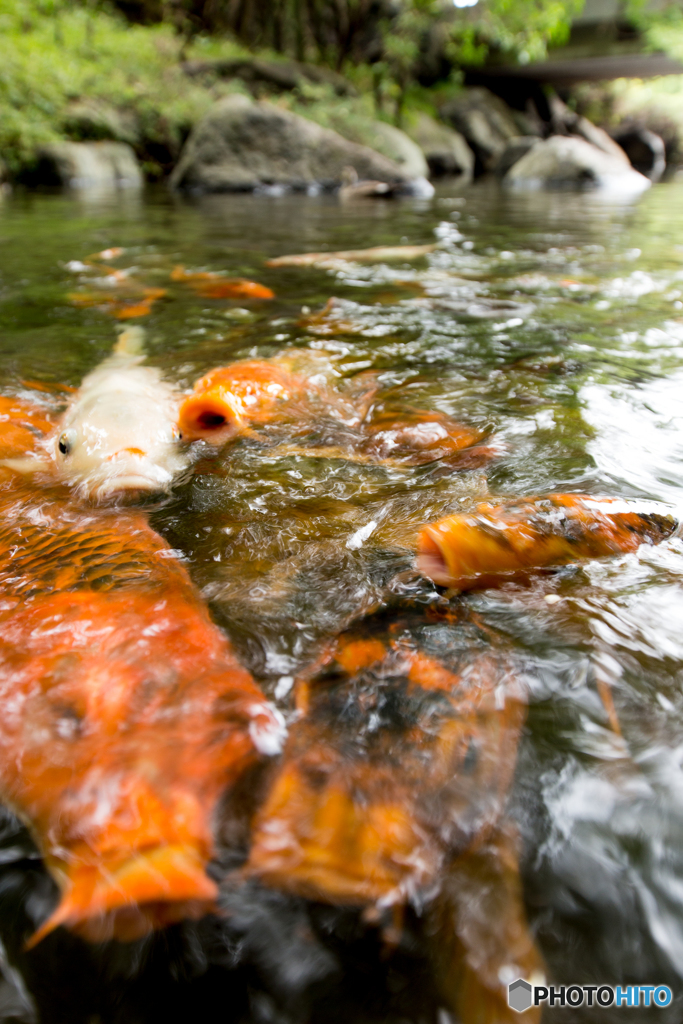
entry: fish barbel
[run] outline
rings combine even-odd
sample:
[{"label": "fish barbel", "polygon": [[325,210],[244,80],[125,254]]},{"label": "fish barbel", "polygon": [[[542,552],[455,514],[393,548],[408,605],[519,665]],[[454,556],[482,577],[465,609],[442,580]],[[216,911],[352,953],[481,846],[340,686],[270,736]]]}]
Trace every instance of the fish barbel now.
[{"label": "fish barbel", "polygon": [[75,488],[81,496],[99,500],[166,491],[176,475],[190,463],[180,443],[181,437],[177,424],[179,396],[156,368],[142,365],[144,334],[141,327],[131,327],[120,336],[112,354],[85,378],[61,418],[56,429],[46,440],[43,453],[13,463],[13,469],[31,473],[47,471]]},{"label": "fish barbel", "polygon": [[383,624],[372,619],[342,637],[307,680],[299,680],[297,695],[299,719],[292,725],[281,765],[263,806],[256,815],[252,847],[244,873],[270,886],[317,901],[365,908],[372,920],[393,907],[395,921],[405,903],[425,908],[434,928],[437,972],[442,971],[445,998],[464,1023],[511,1021],[501,977],[505,964],[516,963],[523,978],[543,968],[525,923],[514,842],[502,819],[515,767],[517,747],[525,715],[526,689],[507,657],[465,621],[460,634],[447,627],[453,669],[420,642],[411,621]]},{"label": "fish barbel", "polygon": [[463,590],[499,584],[529,570],[568,564],[576,561],[634,551],[643,543],[657,543],[672,535],[678,525],[670,507],[660,503],[635,499],[597,498],[579,494],[556,494],[543,497],[481,503],[472,512],[452,516],[424,527],[418,538],[417,568],[438,584]]},{"label": "fish barbel", "polygon": [[91,941],[132,939],[180,918],[200,916],[212,907],[218,889],[205,870],[213,855],[213,819],[218,803],[246,768],[278,750],[283,724],[211,620],[184,567],[141,515],[99,508],[84,510],[65,500],[60,489],[30,490],[23,481],[3,478],[0,501],[0,795],[32,829],[45,860],[62,893],[61,903],[30,941],[34,944],[59,925],[66,925]]}]

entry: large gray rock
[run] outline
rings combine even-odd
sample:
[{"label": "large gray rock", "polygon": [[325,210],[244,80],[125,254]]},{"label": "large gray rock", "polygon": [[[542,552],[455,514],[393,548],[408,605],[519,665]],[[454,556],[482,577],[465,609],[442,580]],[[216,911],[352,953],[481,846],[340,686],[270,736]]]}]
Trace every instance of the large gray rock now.
[{"label": "large gray rock", "polygon": [[133,111],[120,109],[96,98],[85,97],[70,103],[66,109],[63,120],[63,127],[67,134],[74,138],[85,140],[114,140],[136,145],[140,140],[140,130],[137,117]]},{"label": "large gray rock", "polygon": [[636,193],[649,187],[649,180],[620,159],[601,150],[579,137],[558,135],[537,143],[509,169],[503,180],[507,186],[530,188],[552,188],[563,187],[611,189],[629,193]]},{"label": "large gray rock", "polygon": [[462,134],[474,152],[481,167],[485,170],[492,170],[510,140],[520,134],[511,112],[505,103],[487,89],[480,87],[471,87],[442,106],[439,112],[442,119]]},{"label": "large gray rock", "polygon": [[554,133],[579,136],[599,149],[625,164],[629,162],[624,151],[605,131],[571,109],[557,95],[552,94],[548,100],[551,117],[551,123]]},{"label": "large gray rock", "polygon": [[411,138],[421,149],[426,159],[432,177],[451,176],[458,177],[462,184],[470,181],[473,175],[474,165],[474,155],[462,134],[443,124],[426,114],[420,113],[408,132]]},{"label": "large gray rock", "polygon": [[398,164],[367,147],[356,144],[302,117],[265,102],[254,103],[246,97],[235,95],[218,102],[197,125],[187,142],[171,178],[172,187],[212,191],[247,191],[266,185],[280,185],[302,190],[317,183],[329,188],[341,182],[345,168],[353,167],[359,178],[393,182],[408,181],[409,177]]},{"label": "large gray rock", "polygon": [[[375,149],[383,155],[396,162],[406,176],[410,178],[426,178],[429,174],[428,163],[422,150],[418,144],[410,138],[407,133],[383,121],[375,121],[372,125],[374,137],[371,147]],[[369,138],[367,144],[371,144]]]},{"label": "large gray rock", "polygon": [[63,141],[43,145],[38,152],[38,164],[30,174],[31,182],[39,184],[60,184],[76,188],[140,187],[143,183],[143,175],[134,152],[130,146],[121,142],[106,141],[98,142],[73,142]]}]

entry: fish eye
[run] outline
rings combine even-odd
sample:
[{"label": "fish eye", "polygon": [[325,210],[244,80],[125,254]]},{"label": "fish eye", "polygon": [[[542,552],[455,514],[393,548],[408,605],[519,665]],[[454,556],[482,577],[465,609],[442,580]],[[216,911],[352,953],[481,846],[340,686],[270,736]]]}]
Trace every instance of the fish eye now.
[{"label": "fish eye", "polygon": [[58,447],[61,454],[65,455],[69,454],[73,447],[76,439],[76,435],[74,430],[67,430],[60,435],[58,442]]},{"label": "fish eye", "polygon": [[180,441],[184,438],[182,432],[178,426],[174,425],[172,431],[174,440]]}]

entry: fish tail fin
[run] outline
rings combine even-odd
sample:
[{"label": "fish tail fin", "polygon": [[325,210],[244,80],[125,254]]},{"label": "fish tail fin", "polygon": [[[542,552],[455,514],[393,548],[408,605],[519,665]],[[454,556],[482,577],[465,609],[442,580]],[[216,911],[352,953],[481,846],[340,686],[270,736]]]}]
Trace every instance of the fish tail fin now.
[{"label": "fish tail fin", "polygon": [[138,325],[132,325],[121,332],[113,349],[113,353],[120,355],[136,356],[144,353],[146,333],[143,327]]},{"label": "fish tail fin", "polygon": [[26,948],[31,949],[60,925],[66,926],[88,941],[101,942],[110,940],[133,941],[156,929],[186,918],[198,918],[214,910],[218,892],[217,885],[205,874],[206,859],[195,847],[184,845],[166,845],[139,852],[114,865],[105,863],[96,865],[80,863],[67,866],[64,895],[57,908],[27,942]]}]

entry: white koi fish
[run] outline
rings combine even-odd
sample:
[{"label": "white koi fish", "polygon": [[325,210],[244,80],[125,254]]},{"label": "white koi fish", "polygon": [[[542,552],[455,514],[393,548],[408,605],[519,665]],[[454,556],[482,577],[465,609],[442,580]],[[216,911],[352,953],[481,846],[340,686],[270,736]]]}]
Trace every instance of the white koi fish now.
[{"label": "white koi fish", "polygon": [[111,355],[87,376],[62,416],[57,431],[47,439],[45,458],[5,461],[12,468],[26,472],[50,470],[85,497],[100,501],[140,494],[166,491],[176,475],[188,465],[188,459],[182,448],[178,420],[179,396],[171,384],[163,380],[159,369],[143,365],[144,330],[135,326],[127,329],[119,338]]}]

